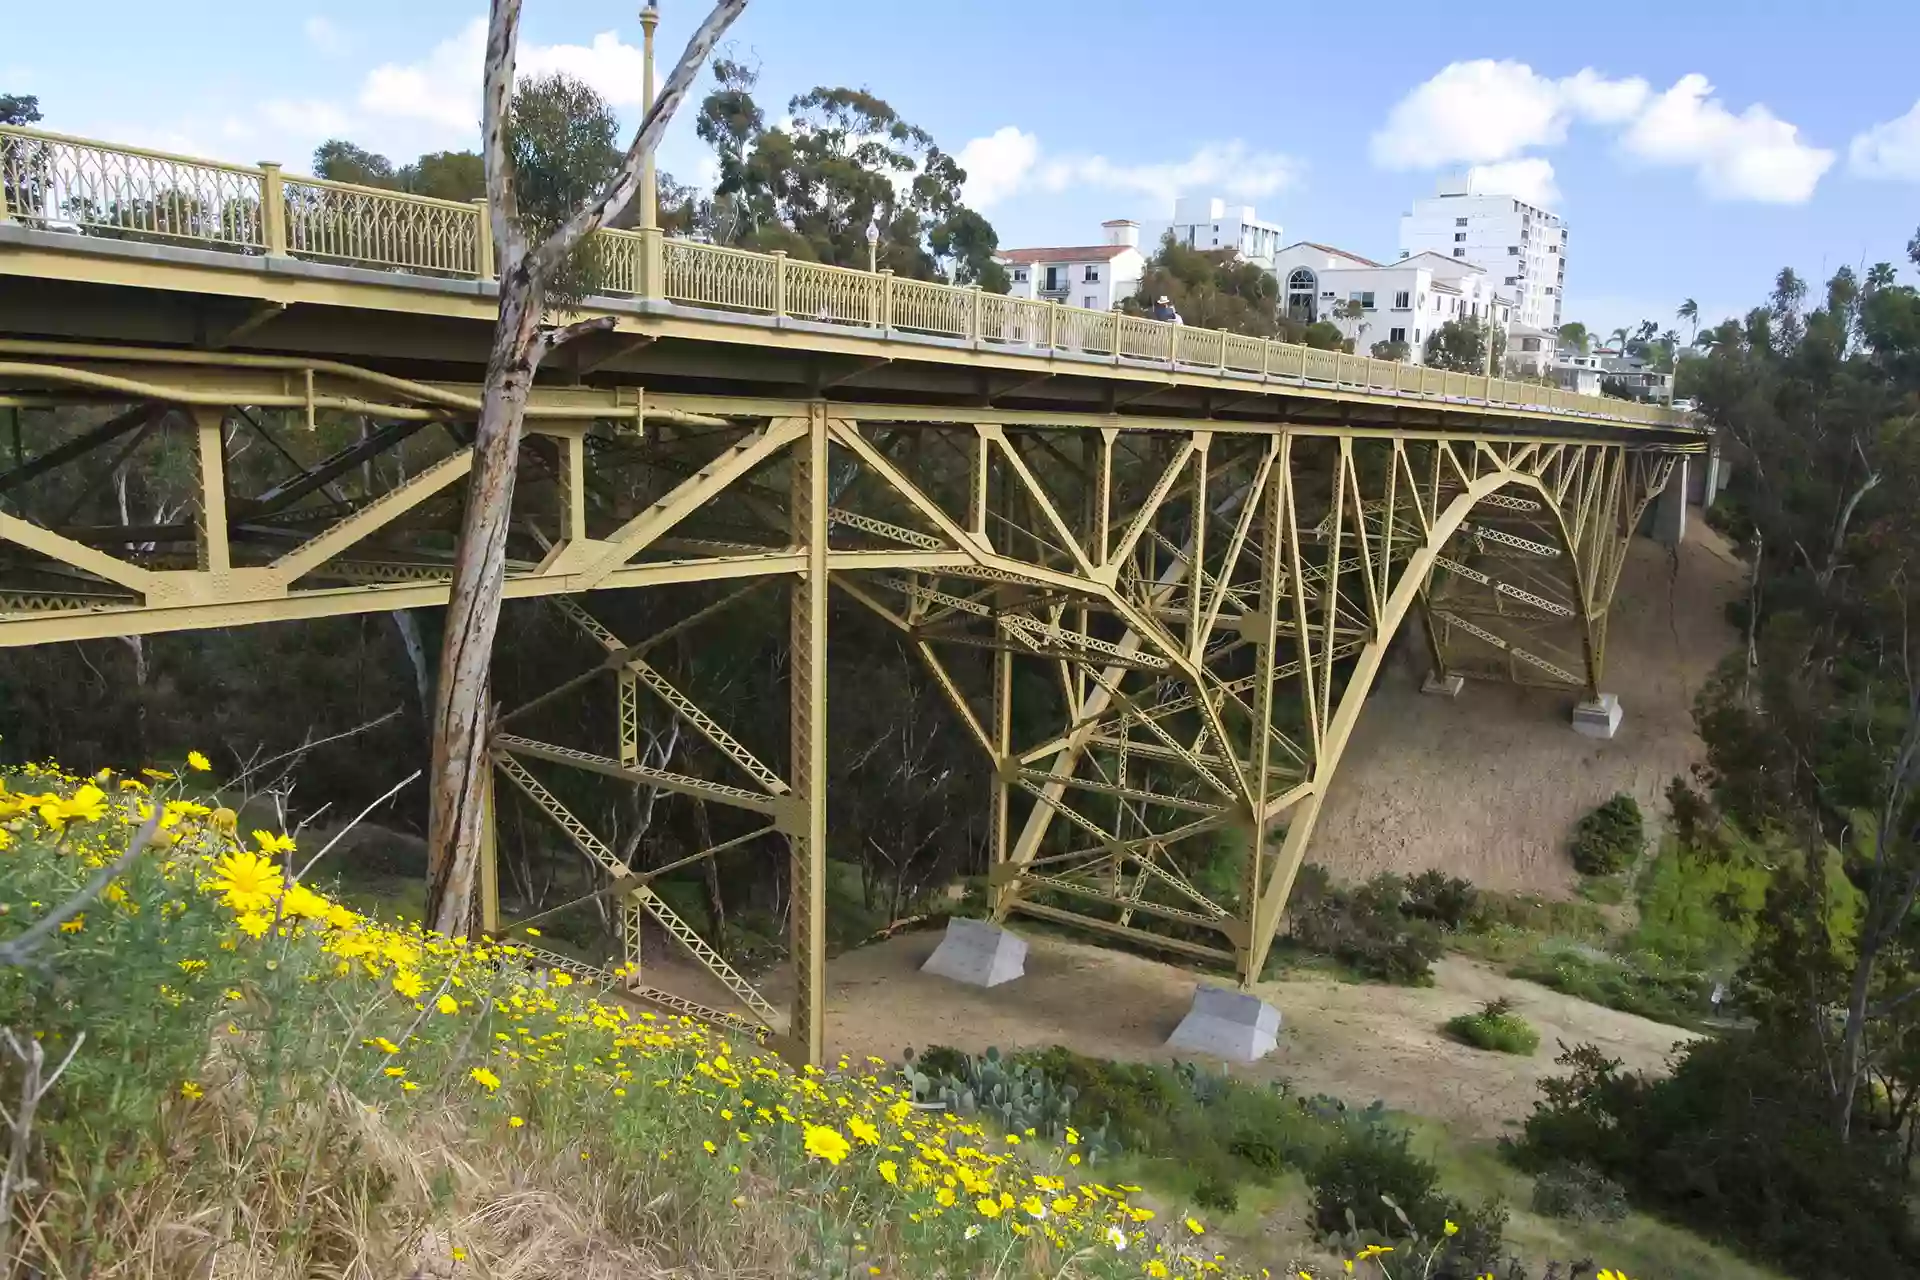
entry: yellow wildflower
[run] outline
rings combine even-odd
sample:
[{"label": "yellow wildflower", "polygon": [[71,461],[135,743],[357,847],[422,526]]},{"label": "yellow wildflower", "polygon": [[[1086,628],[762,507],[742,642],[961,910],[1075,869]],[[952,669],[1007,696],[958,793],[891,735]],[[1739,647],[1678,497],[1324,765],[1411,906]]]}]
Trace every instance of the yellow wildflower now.
[{"label": "yellow wildflower", "polygon": [[260,911],[246,911],[235,919],[235,926],[257,940],[271,927],[272,921],[267,915]]},{"label": "yellow wildflower", "polygon": [[983,1197],[976,1203],[976,1208],[981,1215],[989,1219],[996,1219],[1002,1214],[1002,1207],[997,1200]]},{"label": "yellow wildflower", "polygon": [[1143,1269],[1147,1275],[1155,1280],[1162,1280],[1169,1275],[1169,1271],[1165,1263],[1156,1258],[1147,1261]]},{"label": "yellow wildflower", "polygon": [[1204,1233],[1204,1228],[1202,1224],[1193,1217],[1186,1217],[1184,1224],[1192,1234],[1199,1235]]},{"label": "yellow wildflower", "polygon": [[476,1067],[469,1072],[470,1078],[484,1088],[490,1093],[498,1089],[500,1082],[499,1078],[489,1070],[483,1067]]},{"label": "yellow wildflower", "polygon": [[891,1185],[898,1186],[898,1167],[895,1161],[888,1160],[878,1162],[877,1169],[884,1181]]},{"label": "yellow wildflower", "polygon": [[508,1123],[511,1128],[516,1128],[523,1127],[524,1123],[524,1119],[518,1115],[510,1116]]},{"label": "yellow wildflower", "polygon": [[452,1014],[458,1012],[459,1004],[455,998],[448,994],[442,993],[436,1001],[436,1009],[443,1014]]},{"label": "yellow wildflower", "polygon": [[847,1155],[851,1149],[851,1143],[832,1126],[806,1123],[804,1127],[804,1149],[809,1156],[823,1160],[832,1165],[838,1165]]},{"label": "yellow wildflower", "polygon": [[180,1087],[181,1096],[189,1100],[200,1099],[203,1095],[203,1088],[195,1081],[184,1081]]},{"label": "yellow wildflower", "polygon": [[59,931],[63,933],[74,934],[81,932],[85,929],[85,912],[76,915],[60,924]]},{"label": "yellow wildflower", "polygon": [[186,763],[191,770],[201,772],[209,771],[212,767],[210,762],[204,754],[197,750],[191,750],[186,757]]},{"label": "yellow wildflower", "polygon": [[284,882],[282,869],[268,859],[247,851],[229,852],[213,866],[214,878],[206,885],[209,890],[220,894],[225,905],[237,912],[259,911],[269,906],[282,891]]},{"label": "yellow wildflower", "polygon": [[406,999],[417,999],[425,990],[425,981],[415,972],[404,970],[395,973],[391,981],[392,988]]}]

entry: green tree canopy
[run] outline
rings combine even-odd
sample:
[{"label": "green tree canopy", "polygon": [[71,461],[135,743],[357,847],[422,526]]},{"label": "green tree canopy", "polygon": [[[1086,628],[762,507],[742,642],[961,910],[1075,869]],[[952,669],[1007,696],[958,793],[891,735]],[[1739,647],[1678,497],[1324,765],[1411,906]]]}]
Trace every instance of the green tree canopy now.
[{"label": "green tree canopy", "polygon": [[1585,354],[1588,350],[1592,337],[1586,325],[1576,321],[1563,323],[1557,330],[1558,344],[1561,348],[1570,349]]},{"label": "green tree canopy", "polygon": [[25,95],[0,94],[0,124],[13,125],[27,125],[38,123],[42,118],[36,95]]},{"label": "green tree canopy", "polygon": [[714,149],[719,175],[705,222],[714,238],[838,265],[865,267],[869,260],[868,227],[878,230],[877,266],[917,279],[944,278],[1004,293],[1009,283],[1005,270],[992,260],[999,241],[988,219],[961,203],[965,172],[925,129],[906,120],[884,100],[864,90],[820,86],[789,100],[786,119],[771,127],[753,95],[758,72],[740,61],[722,58],[714,63],[715,86],[704,101],[695,127],[699,137]]},{"label": "green tree canopy", "polygon": [[[1472,321],[1450,320],[1430,333],[1424,346],[1425,363],[1432,367],[1458,372],[1484,374],[1488,367],[1488,326]],[[1498,370],[1504,357],[1505,337],[1496,331],[1493,336],[1493,367]]]},{"label": "green tree canopy", "polygon": [[1166,296],[1187,325],[1220,329],[1262,337],[1286,336],[1287,328],[1278,312],[1279,288],[1274,276],[1255,264],[1240,259],[1230,250],[1199,250],[1177,243],[1169,232],[1146,263],[1138,292],[1122,304],[1130,314],[1148,315],[1157,297]]}]

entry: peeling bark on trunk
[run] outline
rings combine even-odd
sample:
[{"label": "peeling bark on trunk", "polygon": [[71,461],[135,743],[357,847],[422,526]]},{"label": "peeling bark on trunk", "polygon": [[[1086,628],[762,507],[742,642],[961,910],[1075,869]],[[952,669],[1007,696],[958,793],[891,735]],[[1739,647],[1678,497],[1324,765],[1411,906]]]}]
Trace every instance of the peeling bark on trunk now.
[{"label": "peeling bark on trunk", "polygon": [[492,0],[484,64],[482,141],[488,192],[489,231],[500,251],[499,301],[448,604],[432,720],[433,746],[429,790],[427,921],[448,936],[466,933],[482,840],[483,807],[480,802],[491,718],[489,679],[492,645],[497,634],[511,503],[525,407],[538,366],[549,351],[576,336],[613,327],[611,316],[543,329],[546,284],[583,238],[598,231],[632,199],[640,184],[642,168],[714,45],[746,6],[747,0],[719,0],[694,34],[606,188],[535,247],[522,226],[508,135],[521,0]]}]

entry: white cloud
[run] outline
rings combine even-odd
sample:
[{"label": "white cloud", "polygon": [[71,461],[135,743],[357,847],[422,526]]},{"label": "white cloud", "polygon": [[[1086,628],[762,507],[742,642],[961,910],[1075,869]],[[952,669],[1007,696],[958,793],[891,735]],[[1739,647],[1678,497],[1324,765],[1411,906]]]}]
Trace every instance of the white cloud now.
[{"label": "white cloud", "polygon": [[1543,157],[1522,157],[1517,159],[1473,166],[1468,175],[1470,190],[1481,193],[1509,196],[1537,206],[1558,206],[1561,197],[1552,163]]},{"label": "white cloud", "polygon": [[1370,139],[1374,162],[1390,169],[1432,168],[1455,163],[1484,164],[1508,159],[1529,148],[1564,142],[1569,124],[1576,118],[1599,123],[1616,123],[1634,114],[1649,93],[1645,80],[1612,80],[1588,68],[1559,81],[1540,75],[1524,63],[1483,59],[1452,63],[1415,88],[1391,109],[1384,125]]},{"label": "white cloud", "polygon": [[336,104],[320,100],[268,100],[261,108],[262,117],[267,125],[290,136],[319,138],[338,137],[351,132],[351,116]]},{"label": "white cloud", "polygon": [[[384,63],[367,74],[358,93],[357,106],[370,116],[426,126],[441,146],[473,146],[481,114],[481,88],[486,36],[486,19],[476,18],[416,61]],[[623,42],[615,31],[597,33],[588,44],[541,45],[522,42],[516,61],[517,78],[563,73],[586,83],[616,108],[638,108],[643,90],[644,56],[639,46]]]},{"label": "white cloud", "polygon": [[[1622,152],[1649,163],[1693,167],[1703,189],[1712,197],[1795,204],[1808,199],[1835,154],[1802,141],[1797,128],[1756,103],[1737,115],[1716,98],[1705,75],[1686,74],[1664,93],[1653,93],[1642,78],[1613,79],[1589,68],[1555,81],[1522,63],[1484,59],[1449,64],[1398,101],[1370,142],[1374,162],[1389,169],[1430,169],[1452,164],[1513,167],[1502,176],[1513,182],[1532,180],[1551,190],[1551,172],[1523,152],[1563,144],[1574,121],[1617,128]],[[1914,168],[1920,171],[1920,122],[1912,124]],[[1855,152],[1877,156],[1870,134],[1855,140]],[[1895,133],[1889,146],[1901,157],[1904,134]],[[1898,120],[1881,129],[1898,130]]]},{"label": "white cloud", "polygon": [[964,193],[965,204],[977,210],[983,210],[1011,195],[1025,184],[1039,158],[1040,149],[1037,137],[1009,124],[986,136],[969,140],[955,158],[967,175]]},{"label": "white cloud", "polygon": [[1903,116],[1875,125],[1852,138],[1849,150],[1850,169],[1860,177],[1920,181],[1920,100]]},{"label": "white cloud", "polygon": [[1712,197],[1774,203],[1801,203],[1810,198],[1818,181],[1835,160],[1834,152],[1801,142],[1796,126],[1776,118],[1764,105],[1754,104],[1736,116],[1717,98],[1711,97],[1712,86],[1704,75],[1693,73],[1682,77],[1671,89],[1653,99],[1620,139],[1625,152],[1652,163],[1695,167],[1701,186]]},{"label": "white cloud", "polygon": [[[613,106],[636,108],[640,106],[644,84],[644,54],[640,47],[623,43],[614,31],[598,33],[587,46],[565,44],[549,46],[523,45],[517,60],[517,70],[520,77],[564,73],[589,85]],[[474,64],[473,81],[478,84],[484,53]]]},{"label": "white cloud", "polygon": [[1249,200],[1270,196],[1293,185],[1300,175],[1300,162],[1284,154],[1255,150],[1240,140],[1206,143],[1181,160],[1132,164],[1117,162],[1101,155],[1046,155],[1037,136],[1009,124],[988,135],[970,140],[956,155],[968,176],[964,194],[970,207],[985,208],[1031,188],[1055,194],[1073,187],[1093,187],[1148,196],[1166,206],[1178,195],[1199,192]]},{"label": "white cloud", "polygon": [[305,19],[302,30],[309,44],[324,54],[335,55],[345,52],[348,42],[344,32],[324,16],[316,15]]},{"label": "white cloud", "polygon": [[375,67],[365,78],[358,96],[359,108],[374,115],[421,122],[469,137],[477,129],[480,116],[480,80],[483,67],[486,29],[485,20],[476,18],[458,33],[435,46],[424,59],[409,64],[388,63]]}]

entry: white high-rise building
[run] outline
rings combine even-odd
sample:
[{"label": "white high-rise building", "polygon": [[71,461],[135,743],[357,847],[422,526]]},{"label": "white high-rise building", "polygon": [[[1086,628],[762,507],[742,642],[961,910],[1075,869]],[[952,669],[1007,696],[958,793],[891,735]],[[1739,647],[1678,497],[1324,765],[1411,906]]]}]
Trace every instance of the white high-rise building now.
[{"label": "white high-rise building", "polygon": [[1176,243],[1198,250],[1233,249],[1241,257],[1271,271],[1274,256],[1281,247],[1281,224],[1260,221],[1252,205],[1229,207],[1219,198],[1181,197],[1176,199],[1174,213],[1169,230]]},{"label": "white high-rise building", "polygon": [[1560,323],[1567,257],[1567,227],[1558,215],[1510,196],[1477,189],[1472,181],[1443,180],[1435,197],[1414,200],[1411,211],[1401,218],[1400,247],[1403,258],[1426,252],[1480,264],[1515,303],[1513,322],[1540,330],[1557,330]]}]

